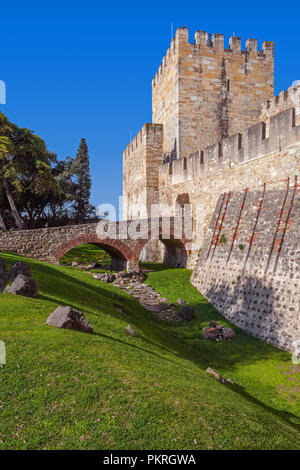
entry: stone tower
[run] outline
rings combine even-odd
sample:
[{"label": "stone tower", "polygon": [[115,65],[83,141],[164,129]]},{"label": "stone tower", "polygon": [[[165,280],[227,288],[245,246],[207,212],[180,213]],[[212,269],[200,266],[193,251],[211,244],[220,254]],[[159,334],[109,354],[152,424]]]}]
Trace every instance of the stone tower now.
[{"label": "stone tower", "polygon": [[257,39],[247,39],[245,52],[241,50],[241,38],[231,36],[228,49],[224,49],[224,35],[214,34],[211,40],[209,34],[204,31],[196,31],[194,44],[190,44],[188,38],[188,28],[178,28],[175,37],[152,82],[152,101],[153,105],[152,122],[164,124],[163,152],[170,155],[172,159],[188,156],[196,151],[213,144],[254,124],[259,120],[262,103],[274,96],[274,47],[272,42],[263,42],[262,51],[257,51]]},{"label": "stone tower", "polygon": [[230,37],[229,49],[224,49],[224,35],[214,34],[212,38],[205,31],[196,31],[194,44],[189,43],[188,28],[178,28],[176,34],[152,82],[153,124],[146,124],[138,134],[126,148],[123,154],[123,174],[124,218],[137,218],[147,216],[139,210],[138,204],[143,204],[147,207],[149,217],[151,204],[159,203],[158,169],[163,162],[189,156],[195,152],[215,143],[258,122],[260,117],[262,104],[274,96],[274,46],[272,42],[263,42],[262,51],[257,51],[257,39],[247,39],[245,52],[241,50],[241,39],[237,37]]}]

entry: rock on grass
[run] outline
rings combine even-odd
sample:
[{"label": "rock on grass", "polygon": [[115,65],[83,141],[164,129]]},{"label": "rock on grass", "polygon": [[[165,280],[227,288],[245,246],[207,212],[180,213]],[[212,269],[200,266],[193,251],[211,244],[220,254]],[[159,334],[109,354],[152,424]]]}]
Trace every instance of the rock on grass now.
[{"label": "rock on grass", "polygon": [[15,279],[11,285],[6,287],[3,292],[4,293],[9,293],[15,295],[23,296],[28,297],[37,297],[38,295],[38,286],[35,280],[30,277],[29,277],[24,274],[19,274]]},{"label": "rock on grass", "polygon": [[69,329],[89,333],[93,333],[93,328],[91,324],[87,320],[85,316],[82,312],[76,310],[69,306],[61,306],[51,313],[46,322],[49,326],[50,325],[54,326],[58,328]]}]

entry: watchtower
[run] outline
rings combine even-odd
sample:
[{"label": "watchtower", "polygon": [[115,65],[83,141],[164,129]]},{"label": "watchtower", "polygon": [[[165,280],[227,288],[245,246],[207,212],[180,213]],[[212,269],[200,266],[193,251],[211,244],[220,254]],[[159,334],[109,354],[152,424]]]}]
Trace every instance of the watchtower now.
[{"label": "watchtower", "polygon": [[177,29],[176,34],[152,82],[152,122],[163,124],[164,132],[163,152],[172,159],[186,157],[196,151],[217,142],[258,122],[260,116],[262,103],[274,97],[274,42],[263,42],[262,51],[257,51],[257,39],[246,40],[246,49],[242,50],[240,37],[230,37],[228,49],[224,49],[224,34],[215,34],[211,37],[206,31],[196,31],[194,44],[189,43],[189,30],[185,27]]}]

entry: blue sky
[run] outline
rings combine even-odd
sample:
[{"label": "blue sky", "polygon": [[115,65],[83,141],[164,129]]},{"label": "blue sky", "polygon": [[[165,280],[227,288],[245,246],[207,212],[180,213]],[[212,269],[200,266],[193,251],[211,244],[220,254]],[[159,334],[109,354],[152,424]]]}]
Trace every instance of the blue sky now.
[{"label": "blue sky", "polygon": [[62,158],[75,155],[81,137],[85,137],[89,146],[93,182],[92,204],[111,203],[116,204],[122,191],[122,152],[129,141],[130,133],[134,136],[145,122],[151,122],[151,81],[170,43],[171,29],[186,25],[189,29],[191,42],[196,29],[225,34],[225,44],[232,34],[241,36],[243,48],[247,38],[258,38],[260,47],[264,40],[275,40],[275,93],[288,88],[294,80],[300,79],[299,4],[279,4],[269,1],[260,2],[226,1],[202,2],[180,1],[123,2],[65,1],[37,2],[28,0],[11,2],[0,6],[0,41],[1,45],[0,80],[5,80],[7,87],[7,105],[0,105],[0,110],[18,125],[32,129],[45,140],[49,149],[55,152]]}]

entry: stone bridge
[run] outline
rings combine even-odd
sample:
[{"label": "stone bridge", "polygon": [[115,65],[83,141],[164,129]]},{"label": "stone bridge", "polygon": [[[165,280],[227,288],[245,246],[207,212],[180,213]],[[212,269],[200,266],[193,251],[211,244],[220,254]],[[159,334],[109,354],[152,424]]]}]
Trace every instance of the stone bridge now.
[{"label": "stone bridge", "polygon": [[141,252],[150,239],[160,239],[166,248],[165,263],[176,267],[185,267],[189,256],[187,245],[190,240],[183,237],[175,239],[174,219],[161,218],[159,219],[148,219],[117,222],[102,221],[97,223],[46,228],[32,230],[14,231],[0,233],[0,251],[11,251],[20,255],[47,262],[58,264],[63,255],[76,246],[87,243],[95,244],[105,250],[112,257],[112,267],[117,270],[122,269],[134,270],[138,268]]}]

